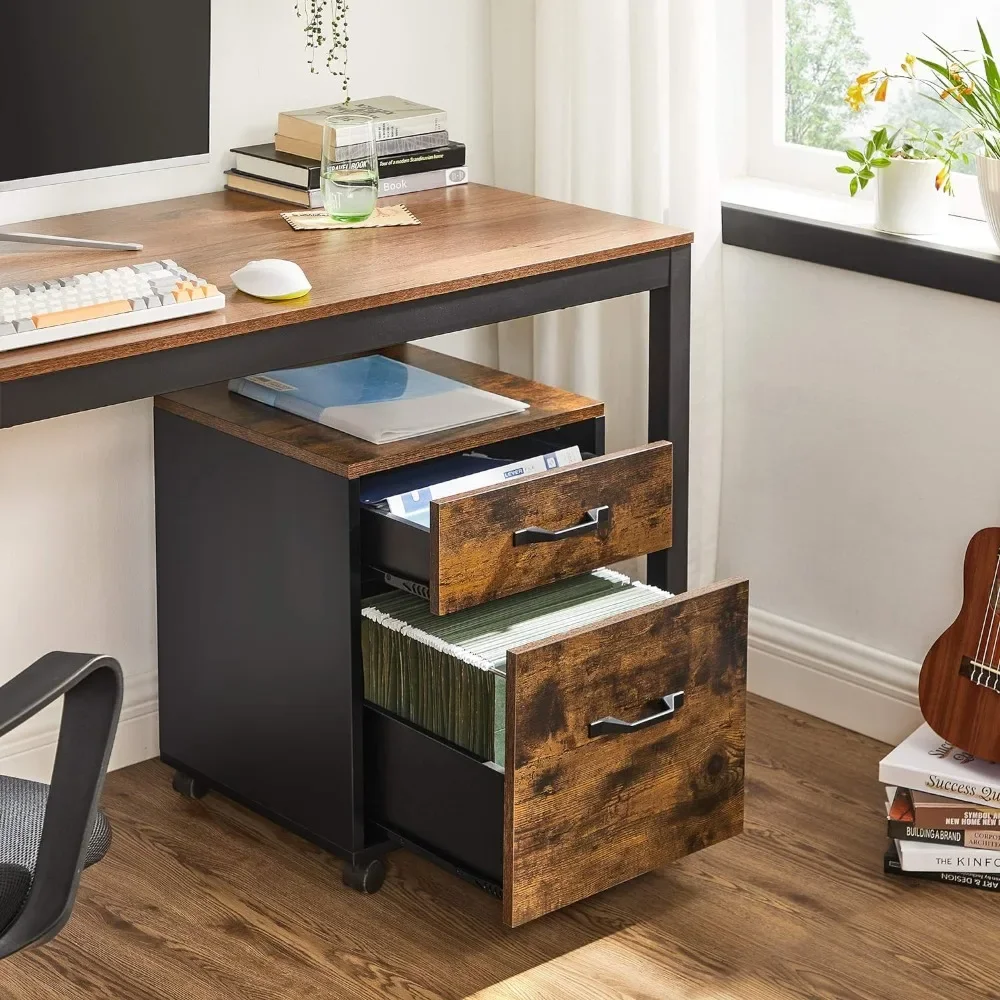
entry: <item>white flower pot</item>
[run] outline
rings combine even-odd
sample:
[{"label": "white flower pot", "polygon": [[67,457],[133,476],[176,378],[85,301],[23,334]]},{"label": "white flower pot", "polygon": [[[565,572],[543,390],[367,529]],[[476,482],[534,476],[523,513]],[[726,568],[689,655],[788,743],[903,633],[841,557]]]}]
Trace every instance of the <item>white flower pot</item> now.
[{"label": "white flower pot", "polygon": [[882,231],[903,235],[930,235],[943,230],[948,214],[948,196],[935,188],[935,179],[942,166],[938,160],[913,160],[893,158],[887,167],[876,169],[876,228]]},{"label": "white flower pot", "polygon": [[976,154],[978,184],[981,197],[984,206],[986,218],[993,238],[1000,248],[1000,160],[992,157],[988,157]]}]

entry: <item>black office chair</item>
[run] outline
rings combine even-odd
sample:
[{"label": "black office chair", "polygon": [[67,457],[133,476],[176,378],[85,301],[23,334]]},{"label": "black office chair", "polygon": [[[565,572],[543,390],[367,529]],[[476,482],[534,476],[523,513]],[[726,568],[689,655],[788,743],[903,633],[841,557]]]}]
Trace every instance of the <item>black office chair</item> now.
[{"label": "black office chair", "polygon": [[123,683],[120,665],[108,656],[52,651],[0,688],[0,736],[7,734],[59,697],[65,697],[51,786],[0,775],[0,960],[30,946],[42,944],[58,934],[70,917],[82,870],[101,860],[110,846],[111,828],[98,806],[121,707]]}]

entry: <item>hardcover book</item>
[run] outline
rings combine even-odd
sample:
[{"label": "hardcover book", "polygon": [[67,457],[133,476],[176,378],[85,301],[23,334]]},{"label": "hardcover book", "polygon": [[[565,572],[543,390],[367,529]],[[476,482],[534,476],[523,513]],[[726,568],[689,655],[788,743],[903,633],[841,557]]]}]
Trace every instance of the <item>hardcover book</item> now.
[{"label": "hardcover book", "polygon": [[987,850],[979,850],[948,845],[929,844],[915,841],[897,840],[895,844],[902,870],[908,872],[933,872],[982,873],[1000,876],[1000,853]]},{"label": "hardcover book", "polygon": [[1000,809],[970,804],[925,792],[902,788],[892,789],[892,796],[888,804],[888,818],[926,828],[939,829],[996,831],[1000,835]]},{"label": "hardcover book", "polygon": [[[449,137],[447,131],[438,131],[420,135],[406,136],[376,141],[376,151],[379,158],[440,147],[448,143]],[[275,148],[279,151],[318,161],[322,158],[322,141],[302,140],[277,133],[274,137]]]},{"label": "hardcover book", "polygon": [[879,778],[883,784],[930,792],[958,800],[991,805],[1000,803],[1000,765],[981,760],[957,748],[936,735],[929,725],[924,724],[885,757],[880,763]]},{"label": "hardcover book", "polygon": [[[287,137],[317,144],[322,143],[324,122],[329,116],[353,114],[369,116],[373,122],[376,140],[385,140],[448,130],[446,111],[393,96],[383,96],[296,111],[283,112],[279,115],[277,132]],[[364,127],[346,126],[336,132],[336,146],[351,145],[365,140]]]},{"label": "hardcover book", "polygon": [[240,174],[252,176],[306,189],[318,189],[320,185],[320,162],[277,150],[273,142],[236,148],[231,151],[235,154],[235,168]]},{"label": "hardcover book", "polygon": [[256,177],[245,175],[236,170],[227,170],[225,174],[228,189],[294,205],[309,209],[316,209],[324,207],[320,189],[310,190]]},{"label": "hardcover book", "polygon": [[994,874],[978,872],[936,871],[905,871],[902,866],[895,843],[891,843],[884,856],[883,871],[889,875],[910,877],[989,891],[1000,891],[1000,877]]},{"label": "hardcover book", "polygon": [[229,381],[229,390],[376,444],[389,443],[526,410],[528,405],[377,354],[332,363],[296,369],[272,371]]},{"label": "hardcover book", "polygon": [[[281,152],[271,143],[232,149],[235,156],[235,169],[241,174],[311,190],[320,188],[320,161]],[[446,170],[466,166],[466,148],[463,143],[451,142],[434,148],[378,157],[379,179],[434,170]]]},{"label": "hardcover book", "polygon": [[438,170],[393,177],[379,178],[379,197],[395,196],[468,183],[468,174],[465,167],[456,167],[449,170]]}]

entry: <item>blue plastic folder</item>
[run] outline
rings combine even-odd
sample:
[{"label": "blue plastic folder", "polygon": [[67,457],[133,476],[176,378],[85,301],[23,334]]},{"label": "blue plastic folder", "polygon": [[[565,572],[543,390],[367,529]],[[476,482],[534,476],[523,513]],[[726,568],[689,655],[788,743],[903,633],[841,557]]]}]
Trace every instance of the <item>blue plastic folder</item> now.
[{"label": "blue plastic folder", "polygon": [[526,403],[490,393],[380,355],[374,355],[298,369],[272,371],[230,381],[229,390],[379,445],[461,426],[528,409]]}]

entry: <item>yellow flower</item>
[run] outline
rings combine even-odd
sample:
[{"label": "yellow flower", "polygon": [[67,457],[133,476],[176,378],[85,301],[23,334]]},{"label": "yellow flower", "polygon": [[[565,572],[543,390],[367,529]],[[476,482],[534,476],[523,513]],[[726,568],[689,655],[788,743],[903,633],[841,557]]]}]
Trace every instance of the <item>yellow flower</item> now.
[{"label": "yellow flower", "polygon": [[900,68],[908,75],[912,77],[914,74],[914,69],[916,58],[913,54],[908,53],[905,57],[904,62],[900,64]]},{"label": "yellow flower", "polygon": [[935,182],[935,186],[936,190],[941,190],[946,178],[948,167],[943,167],[940,172],[936,175]]},{"label": "yellow flower", "polygon": [[858,76],[856,79],[857,84],[863,85],[867,84],[877,76],[877,71],[871,71]]},{"label": "yellow flower", "polygon": [[849,105],[853,111],[857,112],[865,105],[865,98],[863,88],[861,84],[855,83],[848,88],[845,100]]},{"label": "yellow flower", "polygon": [[888,79],[883,79],[874,96],[874,101],[879,102],[884,102],[886,98]]}]

